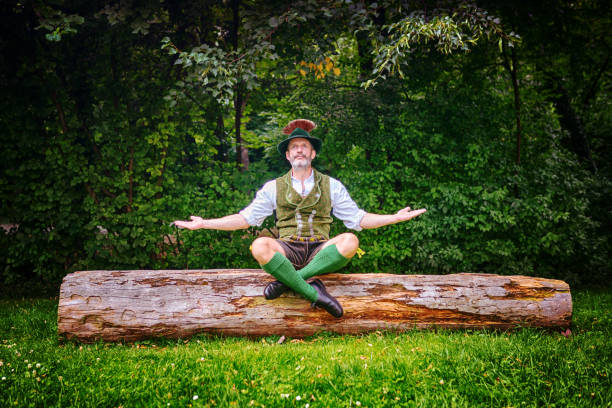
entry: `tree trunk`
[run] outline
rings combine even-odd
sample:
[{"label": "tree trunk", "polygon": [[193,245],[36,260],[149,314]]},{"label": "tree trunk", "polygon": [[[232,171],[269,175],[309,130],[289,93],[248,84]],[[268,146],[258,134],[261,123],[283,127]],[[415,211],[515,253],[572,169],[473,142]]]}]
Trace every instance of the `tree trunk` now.
[{"label": "tree trunk", "polygon": [[[241,120],[245,105],[242,82],[238,77],[235,89],[235,97],[234,101],[235,119],[236,156],[236,161],[240,171],[244,171],[248,170],[249,164],[248,150],[244,147],[241,135]],[[238,53],[238,39],[240,20],[239,14],[240,0],[232,0],[232,6],[233,16],[231,37],[234,50]]]},{"label": "tree trunk", "polygon": [[225,126],[224,122],[223,113],[219,106],[216,112],[217,124],[215,131],[216,137],[219,143],[218,153],[217,151],[216,159],[220,161],[225,163],[229,162],[228,157],[228,144],[226,139],[225,130]]},{"label": "tree trunk", "polygon": [[248,150],[244,147],[243,142],[241,135],[241,119],[245,104],[243,98],[243,92],[241,88],[241,83],[236,84],[235,113],[235,124],[236,146],[236,160],[239,167],[240,171],[244,171],[248,170],[249,163]]},{"label": "tree trunk", "polygon": [[58,331],[61,336],[91,342],[101,339],[107,341],[131,341],[154,337],[185,337],[201,332],[241,336],[258,336],[281,335],[301,337],[324,331],[351,334],[380,330],[400,331],[415,328],[496,328],[533,327],[566,328],[571,324],[572,304],[569,286],[562,281],[521,276],[505,276],[482,274],[424,275],[370,274],[329,274],[321,277],[331,294],[337,297],[344,309],[343,317],[336,319],[321,309],[312,309],[309,301],[290,293],[269,302],[263,296],[263,288],[274,278],[260,270],[224,270],[97,271],[76,272],[66,276],[61,286],[58,313]]},{"label": "tree trunk", "polygon": [[[507,47],[505,41],[503,41],[502,46],[504,66],[510,75],[513,89],[514,99],[514,106],[516,126],[516,159],[517,171],[521,164],[521,146],[522,136],[521,113],[520,90],[518,79],[518,59],[517,59],[515,47],[511,47],[511,56],[509,60],[506,49]],[[515,198],[519,198],[519,187],[515,182],[514,189]]]},{"label": "tree trunk", "polygon": [[582,120],[579,115],[573,107],[570,98],[566,89],[561,85],[561,81],[558,80],[551,84],[551,88],[555,87],[556,94],[552,95],[552,100],[559,115],[559,122],[562,128],[566,130],[569,134],[569,149],[578,155],[582,160],[586,161],[592,173],[597,173],[597,167],[592,157],[588,138],[583,125]]}]

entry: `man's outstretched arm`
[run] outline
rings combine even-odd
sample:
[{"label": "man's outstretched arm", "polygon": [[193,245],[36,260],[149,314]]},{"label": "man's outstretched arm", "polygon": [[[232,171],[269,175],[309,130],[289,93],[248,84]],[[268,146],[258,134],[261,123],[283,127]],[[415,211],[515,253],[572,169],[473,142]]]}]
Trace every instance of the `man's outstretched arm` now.
[{"label": "man's outstretched arm", "polygon": [[174,221],[173,224],[180,228],[184,228],[192,230],[201,229],[207,229],[231,231],[248,228],[250,226],[242,215],[238,214],[233,214],[225,217],[213,219],[206,219],[196,216],[191,216],[189,221]]},{"label": "man's outstretched arm", "polygon": [[367,213],[364,215],[360,223],[361,228],[366,229],[371,229],[406,221],[416,217],[426,212],[426,209],[411,210],[410,206],[400,210],[395,214],[391,214],[387,215]]}]

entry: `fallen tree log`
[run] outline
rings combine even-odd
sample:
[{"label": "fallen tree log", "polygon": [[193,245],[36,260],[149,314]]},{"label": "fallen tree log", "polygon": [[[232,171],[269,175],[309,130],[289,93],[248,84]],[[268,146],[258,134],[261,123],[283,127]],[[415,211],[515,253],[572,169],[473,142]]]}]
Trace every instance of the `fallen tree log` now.
[{"label": "fallen tree log", "polygon": [[344,307],[344,315],[337,320],[321,309],[313,309],[305,299],[290,293],[271,301],[264,300],[263,289],[274,278],[260,270],[176,270],[82,271],[67,275],[61,285],[58,312],[58,331],[61,336],[87,342],[101,339],[107,341],[131,341],[154,337],[185,337],[201,332],[243,336],[285,335],[292,337],[302,337],[323,331],[350,334],[379,330],[402,330],[433,327],[454,328],[498,328],[531,327],[566,328],[571,324],[572,304],[569,286],[564,281],[518,276],[505,276],[484,274],[418,275],[373,274],[333,274],[321,276],[330,294],[335,295]]}]

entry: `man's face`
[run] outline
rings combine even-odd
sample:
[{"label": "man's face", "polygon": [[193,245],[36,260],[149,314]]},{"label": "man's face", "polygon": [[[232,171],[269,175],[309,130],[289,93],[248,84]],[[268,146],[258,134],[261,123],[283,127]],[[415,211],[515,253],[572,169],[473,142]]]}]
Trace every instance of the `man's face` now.
[{"label": "man's face", "polygon": [[313,148],[311,144],[307,139],[303,138],[295,138],[290,141],[286,153],[286,158],[291,164],[293,169],[304,169],[310,167],[312,160],[316,157],[316,152]]}]

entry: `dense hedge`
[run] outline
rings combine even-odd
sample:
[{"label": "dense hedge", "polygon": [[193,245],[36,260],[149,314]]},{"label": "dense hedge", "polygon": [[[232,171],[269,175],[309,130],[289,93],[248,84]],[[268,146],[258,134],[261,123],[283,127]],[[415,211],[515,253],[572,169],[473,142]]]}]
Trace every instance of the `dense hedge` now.
[{"label": "dense hedge", "polygon": [[[495,113],[503,110],[504,96],[480,104],[481,96],[450,88],[394,116],[385,111],[397,108],[389,104],[368,108],[380,110],[380,120],[375,126],[357,113],[348,121],[326,121],[315,133],[325,140],[325,149],[314,165],[343,182],[359,206],[370,212],[391,213],[407,205],[428,208],[428,213],[411,222],[358,233],[365,255],[354,260],[345,272],[437,273],[482,272],[544,276],[564,279],[574,284],[599,282],[610,273],[607,262],[608,236],[601,233],[601,226],[590,214],[596,207],[598,194],[611,186],[587,171],[552,138],[533,136],[525,155],[532,164],[517,167],[512,163],[502,119],[495,120]],[[270,216],[263,228],[234,232],[178,230],[169,226],[170,221],[195,214],[207,217],[217,217],[236,212],[248,204],[262,183],[288,169],[276,155],[273,144],[247,172],[240,172],[232,165],[220,162],[200,144],[198,151],[168,149],[164,188],[157,188],[156,179],[149,180],[151,169],[142,166],[130,210],[126,212],[125,177],[120,171],[114,175],[117,197],[95,198],[89,193],[81,171],[82,151],[78,144],[52,140],[40,147],[46,154],[25,160],[32,150],[15,151],[24,164],[11,171],[12,180],[19,180],[13,203],[19,209],[18,230],[0,236],[6,256],[3,260],[3,280],[11,282],[34,276],[53,281],[75,269],[258,267],[249,254],[250,242],[260,233],[268,233],[274,222]],[[343,94],[308,105],[310,117],[322,114],[317,110],[346,103]],[[461,119],[449,121],[443,105],[458,106],[462,100]],[[89,174],[90,183],[102,174],[112,175],[108,162],[101,161],[100,169]],[[554,126],[554,116],[536,115],[534,121]],[[371,94],[363,94],[351,102],[364,105]],[[143,138],[144,148],[156,143],[152,135]],[[340,221],[335,222],[333,234],[346,230]],[[378,90],[388,96],[389,89]]]},{"label": "dense hedge", "polygon": [[[272,218],[263,227],[234,232],[178,231],[169,222],[195,214],[209,218],[235,213],[248,204],[265,181],[278,176],[289,168],[276,151],[281,129],[289,120],[306,116],[320,125],[313,133],[325,142],[314,166],[343,182],[360,207],[373,213],[392,213],[406,206],[428,208],[427,214],[407,223],[358,233],[365,255],[352,261],[346,272],[436,273],[485,272],[554,277],[581,284],[609,282],[612,215],[610,208],[610,132],[609,76],[603,75],[609,60],[606,46],[597,40],[607,27],[591,3],[553,2],[553,6],[525,6],[517,1],[499,9],[525,39],[516,53],[506,39],[496,44],[482,42],[468,54],[441,55],[429,41],[391,58],[401,66],[404,78],[382,75],[376,85],[365,90],[361,86],[373,69],[372,44],[385,38],[369,38],[367,30],[380,26],[381,20],[361,20],[361,3],[335,2],[336,8],[312,1],[321,18],[318,25],[300,26],[297,10],[279,22],[275,3],[260,2],[243,20],[262,24],[252,43],[239,36],[246,51],[230,44],[228,31],[235,16],[229,4],[161,3],[151,9],[130,4],[99,10],[96,3],[77,1],[72,11],[25,3],[1,15],[3,61],[0,67],[0,126],[1,132],[0,223],[19,227],[0,234],[0,280],[10,283],[33,279],[57,282],[68,272],[85,269],[258,267],[247,249],[259,233],[271,234]],[[245,172],[236,167],[236,145],[248,146],[251,166]],[[383,12],[396,19],[405,17],[400,8],[368,5],[368,13]],[[232,93],[234,107],[219,104],[221,89]],[[344,9],[355,20],[329,17]],[[565,24],[549,23],[548,16],[565,19]],[[521,135],[520,163],[517,156],[517,132]],[[345,230],[341,222],[334,223],[334,234]],[[518,12],[536,18],[521,22]],[[237,118],[242,141],[236,141]],[[34,30],[41,21],[52,25]],[[188,68],[201,63],[202,72]]]}]

